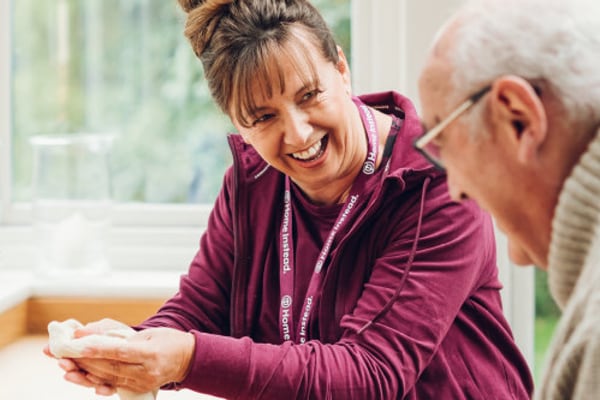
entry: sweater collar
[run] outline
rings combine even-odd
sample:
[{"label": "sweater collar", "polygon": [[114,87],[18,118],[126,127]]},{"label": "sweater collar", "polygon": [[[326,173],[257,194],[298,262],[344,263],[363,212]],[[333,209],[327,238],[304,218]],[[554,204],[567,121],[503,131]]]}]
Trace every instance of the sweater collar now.
[{"label": "sweater collar", "polygon": [[594,247],[599,245],[600,231],[600,179],[600,129],[578,162],[565,182],[559,198],[552,224],[552,234],[549,253],[549,264],[548,269],[550,290],[559,307],[564,308],[571,297],[573,290],[583,273],[585,263]]}]

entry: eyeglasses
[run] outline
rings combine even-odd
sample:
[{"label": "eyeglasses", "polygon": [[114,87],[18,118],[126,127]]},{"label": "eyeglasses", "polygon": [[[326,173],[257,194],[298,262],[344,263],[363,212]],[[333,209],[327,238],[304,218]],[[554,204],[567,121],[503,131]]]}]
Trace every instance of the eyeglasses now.
[{"label": "eyeglasses", "polygon": [[433,141],[444,129],[476,103],[491,89],[491,85],[488,85],[472,95],[455,109],[451,114],[436,125],[424,133],[415,140],[413,144],[414,148],[418,151],[437,168],[443,170],[445,169],[442,161],[440,157],[440,146]]}]

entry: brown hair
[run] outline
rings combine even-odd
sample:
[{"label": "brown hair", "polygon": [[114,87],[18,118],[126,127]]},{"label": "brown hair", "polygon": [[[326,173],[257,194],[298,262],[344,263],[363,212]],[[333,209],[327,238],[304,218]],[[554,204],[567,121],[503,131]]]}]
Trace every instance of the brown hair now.
[{"label": "brown hair", "polygon": [[[234,113],[241,123],[248,125],[247,118],[255,107],[252,100],[253,89],[258,81],[268,97],[272,92],[271,81],[274,76],[279,76],[280,88],[284,88],[281,68],[272,62],[274,55],[282,55],[293,58],[298,70],[302,69],[299,64],[304,60],[310,60],[309,50],[306,46],[307,40],[321,49],[323,57],[336,65],[339,60],[337,49],[332,33],[316,8],[307,0],[178,0],[184,11],[188,13],[185,29],[185,35],[189,40],[196,55],[201,60],[212,97],[221,109],[228,114]],[[301,46],[300,53],[293,54],[283,49],[283,45],[292,38],[296,38]],[[314,67],[309,63],[308,67],[314,76]]]}]

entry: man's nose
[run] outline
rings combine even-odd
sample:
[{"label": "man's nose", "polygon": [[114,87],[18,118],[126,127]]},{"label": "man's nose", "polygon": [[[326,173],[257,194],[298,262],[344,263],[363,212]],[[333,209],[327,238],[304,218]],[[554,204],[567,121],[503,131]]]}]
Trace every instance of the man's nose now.
[{"label": "man's nose", "polygon": [[448,173],[447,178],[447,182],[448,186],[449,194],[452,200],[456,202],[460,202],[466,199],[467,197],[461,187],[458,183],[453,177],[450,173]]}]

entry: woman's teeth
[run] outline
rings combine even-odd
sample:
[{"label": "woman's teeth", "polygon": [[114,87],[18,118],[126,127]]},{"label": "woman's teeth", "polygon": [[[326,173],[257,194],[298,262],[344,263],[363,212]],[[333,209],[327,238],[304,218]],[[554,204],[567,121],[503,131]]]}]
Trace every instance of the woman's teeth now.
[{"label": "woman's teeth", "polygon": [[308,161],[314,158],[316,158],[316,156],[320,154],[323,144],[323,140],[319,140],[309,148],[306,150],[300,152],[292,153],[292,157],[298,160],[304,161]]}]

